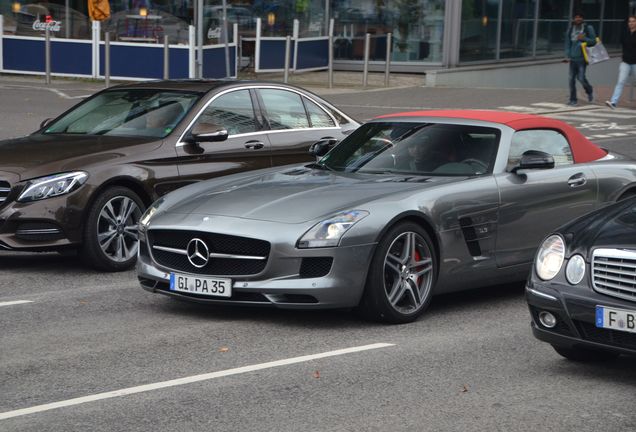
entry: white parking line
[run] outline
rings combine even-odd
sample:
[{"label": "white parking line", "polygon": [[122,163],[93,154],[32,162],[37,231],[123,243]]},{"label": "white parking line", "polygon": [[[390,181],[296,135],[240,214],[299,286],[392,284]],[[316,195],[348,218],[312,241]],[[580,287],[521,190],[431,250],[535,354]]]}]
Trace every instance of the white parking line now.
[{"label": "white parking line", "polygon": [[22,300],[16,300],[18,301],[14,301],[0,302],[0,307],[5,306],[18,305],[20,304],[31,303],[34,301]]},{"label": "white parking line", "polygon": [[72,406],[95,401],[123,396],[198,382],[250,372],[282,366],[300,363],[318,359],[337,356],[370,350],[394,346],[394,344],[382,343],[378,343],[368,345],[348,348],[315,354],[291,358],[221,371],[181,378],[172,380],[149,384],[96,394],[22,409],[0,413],[0,420],[12,418],[45,411],[65,407]]},{"label": "white parking line", "polygon": [[577,114],[572,113],[564,114],[560,114],[557,113],[553,114],[547,114],[547,116],[553,118],[564,121],[569,122],[597,122],[601,119],[596,118],[580,116]]}]

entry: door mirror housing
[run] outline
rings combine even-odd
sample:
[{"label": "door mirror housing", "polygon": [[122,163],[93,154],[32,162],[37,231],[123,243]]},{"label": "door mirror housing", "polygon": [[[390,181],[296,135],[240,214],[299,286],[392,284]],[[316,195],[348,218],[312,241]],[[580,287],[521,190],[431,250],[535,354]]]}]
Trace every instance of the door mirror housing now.
[{"label": "door mirror housing", "polygon": [[518,166],[513,168],[512,172],[516,172],[520,170],[537,169],[550,169],[554,168],[555,164],[553,156],[550,154],[542,151],[534,150],[528,150],[522,154],[521,159]]},{"label": "door mirror housing", "polygon": [[309,154],[317,157],[321,157],[325,155],[338,141],[334,138],[323,138],[310,146],[309,150]]},{"label": "door mirror housing", "polygon": [[218,142],[227,140],[229,134],[227,130],[223,127],[215,124],[205,123],[197,123],[192,129],[190,133],[191,137],[190,141],[195,143],[198,142]]},{"label": "door mirror housing", "polygon": [[41,129],[45,127],[52,122],[53,118],[48,118],[44,120],[40,123],[40,129]]}]

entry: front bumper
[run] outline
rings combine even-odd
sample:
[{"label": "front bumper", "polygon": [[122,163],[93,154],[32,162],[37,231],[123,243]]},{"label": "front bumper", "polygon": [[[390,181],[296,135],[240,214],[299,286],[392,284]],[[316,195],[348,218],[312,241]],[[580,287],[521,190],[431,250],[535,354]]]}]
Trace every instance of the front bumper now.
[{"label": "front bumper", "polygon": [[79,244],[82,238],[82,220],[86,200],[81,190],[70,194],[27,203],[12,201],[4,203],[0,208],[0,249],[26,251],[40,251],[61,249]]},{"label": "front bumper", "polygon": [[[535,337],[556,346],[568,348],[583,348],[610,351],[631,355],[636,355],[636,334],[622,331],[602,328],[597,328],[595,324],[596,312],[596,306],[602,306],[636,311],[636,306],[634,302],[626,301],[597,293],[590,287],[586,285],[572,286],[566,283],[553,282],[549,283],[538,282],[531,279],[526,286],[526,297],[532,318],[532,330]],[[551,312],[558,319],[555,327],[550,329],[540,323],[538,316],[541,311]]]},{"label": "front bumper", "polygon": [[[357,306],[363,293],[369,263],[375,248],[375,244],[367,244],[343,247],[311,249],[296,249],[291,239],[270,240],[271,249],[266,266],[260,273],[248,276],[229,276],[232,280],[232,298],[223,298],[176,292],[169,289],[169,281],[171,269],[163,267],[154,260],[144,235],[140,235],[140,243],[137,270],[139,282],[145,290],[199,303],[234,305],[269,306],[290,309],[320,309],[347,308]],[[331,265],[324,275],[317,277],[309,277],[302,272],[303,260],[331,258]],[[202,277],[229,277],[222,275],[191,275]]]}]

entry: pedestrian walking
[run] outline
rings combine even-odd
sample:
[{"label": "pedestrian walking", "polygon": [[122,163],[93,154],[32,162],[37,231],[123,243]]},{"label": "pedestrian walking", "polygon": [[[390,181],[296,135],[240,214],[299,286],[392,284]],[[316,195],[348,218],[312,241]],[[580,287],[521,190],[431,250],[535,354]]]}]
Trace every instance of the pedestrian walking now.
[{"label": "pedestrian walking", "polygon": [[596,32],[592,26],[584,22],[584,16],[580,11],[574,14],[572,23],[568,29],[565,38],[565,54],[566,58],[564,61],[569,63],[569,85],[570,95],[568,105],[573,106],[577,106],[576,79],[580,82],[584,89],[588,97],[588,102],[593,102],[594,99],[593,88],[585,76],[587,65],[583,52],[582,44],[586,42],[588,46],[593,46],[596,42]]},{"label": "pedestrian walking", "polygon": [[632,15],[628,17],[627,26],[624,30],[621,36],[622,52],[622,61],[619,66],[619,72],[617,82],[610,100],[606,101],[605,104],[612,109],[615,109],[621,96],[624,87],[629,77],[633,79],[636,74],[636,16]]}]

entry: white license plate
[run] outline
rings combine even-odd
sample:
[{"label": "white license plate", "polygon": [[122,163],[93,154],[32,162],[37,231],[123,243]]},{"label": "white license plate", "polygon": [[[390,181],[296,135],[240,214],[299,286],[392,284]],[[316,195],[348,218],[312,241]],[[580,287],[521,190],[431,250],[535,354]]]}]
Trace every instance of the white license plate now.
[{"label": "white license plate", "polygon": [[617,309],[600,306],[596,306],[596,327],[601,328],[605,328],[634,333],[636,333],[636,311]]},{"label": "white license plate", "polygon": [[170,276],[170,290],[178,292],[199,294],[202,295],[222,297],[231,297],[232,293],[232,283],[231,279],[215,278],[203,278],[190,275],[186,275],[171,273]]}]

